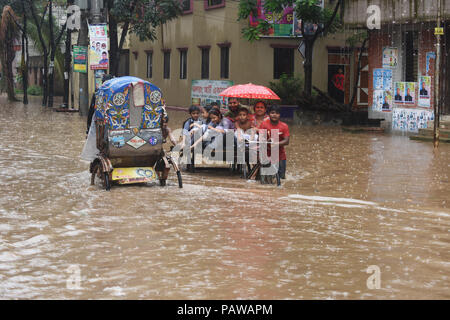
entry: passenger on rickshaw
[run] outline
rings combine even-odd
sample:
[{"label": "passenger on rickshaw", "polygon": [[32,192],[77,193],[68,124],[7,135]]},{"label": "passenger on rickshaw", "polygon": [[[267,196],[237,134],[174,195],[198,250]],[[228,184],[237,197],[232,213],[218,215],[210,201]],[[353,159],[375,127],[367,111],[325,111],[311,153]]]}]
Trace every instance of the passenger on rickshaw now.
[{"label": "passenger on rickshaw", "polygon": [[204,106],[200,107],[201,111],[201,116],[200,120],[202,121],[202,124],[209,124],[210,121],[209,116],[209,111],[211,110],[211,106],[209,104],[208,106]]},{"label": "passenger on rickshaw", "polygon": [[204,148],[209,145],[213,145],[211,146],[214,147],[216,138],[221,137],[225,132],[224,128],[221,125],[221,115],[219,111],[214,109],[209,112],[209,117],[211,121],[207,126],[206,130],[202,136],[196,141],[192,144],[191,149],[195,148],[198,144],[203,142],[202,146]]},{"label": "passenger on rickshaw", "polygon": [[252,116],[253,125],[258,128],[261,124],[264,121],[269,119],[269,117],[266,112],[267,112],[267,107],[265,102],[263,101],[257,101],[254,105],[253,110],[254,108],[254,113]]},{"label": "passenger on rickshaw", "polygon": [[[274,105],[269,108],[269,119],[263,121],[259,128],[259,134],[262,134],[261,130],[267,130],[267,139],[273,146],[276,142],[279,148],[278,163],[273,160],[277,157],[271,157],[270,151],[270,144],[267,150],[267,154],[271,159],[272,164],[278,168],[278,173],[281,179],[285,179],[286,165],[286,158],[287,160],[285,149],[284,147],[288,145],[290,136],[289,131],[288,125],[280,120],[280,109],[278,105]],[[279,137],[277,139],[271,136],[272,133],[278,132]]]},{"label": "passenger on rickshaw", "polygon": [[235,126],[233,122],[227,117],[223,115],[219,106],[217,103],[213,102],[211,105],[211,110],[216,110],[220,113],[221,121],[221,125],[224,129],[226,131],[235,129]]},{"label": "passenger on rickshaw", "polygon": [[188,111],[190,115],[190,117],[184,121],[183,125],[182,126],[182,138],[181,145],[183,149],[188,140],[190,146],[194,141],[193,142],[194,137],[194,133],[199,130],[200,130],[201,134],[203,133],[202,130],[203,122],[200,118],[200,114],[201,112],[200,107],[193,105],[189,107]]},{"label": "passenger on rickshaw", "polygon": [[235,135],[238,140],[238,142],[241,142],[243,138],[244,139],[250,141],[254,141],[256,132],[255,127],[249,116],[249,111],[246,107],[241,107],[238,112],[238,119],[235,123],[236,129]]}]

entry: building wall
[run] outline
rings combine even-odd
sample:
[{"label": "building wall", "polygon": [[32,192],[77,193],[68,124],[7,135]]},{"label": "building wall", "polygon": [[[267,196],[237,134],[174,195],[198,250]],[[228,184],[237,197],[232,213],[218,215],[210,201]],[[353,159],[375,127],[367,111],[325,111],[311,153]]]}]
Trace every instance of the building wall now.
[{"label": "building wall", "polygon": [[[437,16],[437,8],[438,0],[354,0],[344,0],[344,20],[347,24],[351,24],[362,27],[366,26],[367,19],[369,15],[367,12],[369,6],[375,5],[380,8],[380,15],[381,23],[402,23],[426,21],[435,21]],[[441,8],[443,17],[450,18],[450,0],[442,0],[442,6]],[[369,13],[372,15],[373,11]]]},{"label": "building wall", "polygon": [[[393,112],[378,112],[371,110],[374,103],[374,94],[373,81],[374,69],[379,69],[383,68],[382,60],[383,48],[388,47],[393,47],[398,48],[399,52],[398,57],[398,67],[393,70],[393,90],[395,90],[395,82],[405,82],[405,58],[404,45],[402,35],[404,31],[414,31],[418,32],[417,71],[417,78],[413,81],[417,83],[416,88],[416,99],[415,104],[411,105],[393,104],[393,109],[398,108],[404,108],[426,110],[432,110],[434,106],[435,87],[434,64],[431,64],[430,72],[426,75],[426,58],[427,52],[436,52],[436,38],[434,35],[434,26],[425,24],[420,24],[416,25],[411,24],[407,25],[398,25],[387,28],[386,26],[381,30],[370,31],[368,52],[369,60],[369,118],[378,119],[384,119],[388,122],[392,122],[392,116]],[[430,94],[431,108],[423,108],[418,106],[419,89],[419,76],[431,75],[431,90]]]},{"label": "building wall", "polygon": [[[273,81],[274,57],[274,46],[291,46],[294,50],[294,72],[303,75],[303,60],[300,54],[296,49],[300,43],[300,39],[266,38],[251,43],[242,38],[241,31],[243,27],[247,25],[247,21],[237,22],[238,10],[238,2],[228,0],[225,7],[205,11],[203,1],[193,1],[194,7],[193,13],[184,15],[168,23],[157,30],[157,40],[153,43],[149,41],[141,42],[135,36],[131,36],[130,47],[130,74],[150,81],[162,89],[168,105],[185,106],[190,105],[191,81],[201,79],[201,51],[199,46],[210,46],[210,80],[232,80],[235,84],[250,82],[267,86]],[[327,69],[328,54],[326,46],[343,46],[343,35],[337,34],[326,38],[319,38],[315,45],[313,67],[313,84],[323,91],[327,91],[328,78]],[[220,49],[219,44],[230,43],[229,62],[229,79],[220,79]],[[163,79],[163,49],[171,51],[171,66],[170,79]],[[178,48],[187,48],[187,79],[180,79],[180,54]],[[153,75],[151,79],[146,78],[147,60],[146,50],[153,50]]]}]

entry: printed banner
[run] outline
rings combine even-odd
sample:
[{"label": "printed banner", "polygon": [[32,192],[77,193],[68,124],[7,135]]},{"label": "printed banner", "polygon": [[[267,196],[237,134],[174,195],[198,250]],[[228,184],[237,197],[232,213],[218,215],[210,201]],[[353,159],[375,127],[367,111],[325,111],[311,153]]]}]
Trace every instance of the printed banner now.
[{"label": "printed banner", "polygon": [[399,108],[394,108],[393,112],[392,123],[392,130],[396,131],[413,132],[417,133],[419,129],[426,129],[428,121],[434,121],[434,112],[430,110],[413,109]]},{"label": "printed banner", "polygon": [[431,76],[434,75],[435,63],[436,56],[435,52],[427,52],[426,55],[426,74],[427,76]]},{"label": "printed banner", "polygon": [[403,104],[404,102],[405,84],[404,82],[396,82],[395,85],[395,91],[394,102],[397,104]]},{"label": "printed banner", "polygon": [[410,104],[412,105],[416,103],[416,83],[414,82],[405,82],[405,92],[404,103],[406,104]]},{"label": "printed banner", "polygon": [[73,49],[73,71],[76,72],[86,73],[87,71],[87,47],[78,46],[74,46]]},{"label": "printed banner", "polygon": [[95,70],[95,89],[97,90],[102,84],[103,76],[105,75],[106,71],[104,70]]},{"label": "printed banner", "polygon": [[209,105],[213,102],[217,102],[220,106],[227,105],[227,99],[218,95],[227,88],[233,85],[233,81],[225,80],[192,80],[191,89],[191,97],[192,105],[203,106]]},{"label": "printed banner", "polygon": [[393,96],[392,79],[392,70],[386,69],[374,69],[373,78],[373,85],[374,89],[373,100],[373,111],[383,111],[390,112],[392,109]]},{"label": "printed banner", "polygon": [[431,108],[431,77],[429,76],[420,76],[419,79],[419,96],[418,105],[421,107]]},{"label": "printed banner", "polygon": [[382,56],[383,56],[382,64],[383,68],[391,68],[395,69],[397,67],[398,61],[398,48],[387,47],[383,48],[383,52]]},{"label": "printed banner", "polygon": [[106,23],[101,25],[89,25],[89,36],[90,40],[89,53],[89,62],[91,70],[102,69],[108,69],[109,62],[108,53],[108,40],[107,27]]},{"label": "printed banner", "polygon": [[[285,7],[282,13],[274,13],[265,10],[264,5],[265,0],[257,0],[257,17],[250,16],[250,26],[258,26],[258,20],[265,20],[273,26],[268,33],[262,36],[279,37],[294,37],[292,36],[300,37],[302,36],[301,27],[301,20],[296,18],[294,12],[294,7]],[[306,34],[313,34],[317,30],[318,26],[315,24],[310,23],[306,23],[304,28]],[[317,0],[316,2],[317,6],[324,8],[324,0]]]}]

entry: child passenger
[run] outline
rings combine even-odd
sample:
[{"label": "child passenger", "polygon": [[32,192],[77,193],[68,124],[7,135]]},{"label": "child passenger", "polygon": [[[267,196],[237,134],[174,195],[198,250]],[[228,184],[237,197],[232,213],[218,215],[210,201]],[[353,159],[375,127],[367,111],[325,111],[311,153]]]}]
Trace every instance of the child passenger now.
[{"label": "child passenger", "polygon": [[220,112],[214,109],[212,109],[209,113],[210,122],[207,126],[206,130],[202,136],[191,146],[191,148],[195,148],[196,144],[197,145],[203,141],[203,147],[206,147],[207,145],[214,144],[215,142],[215,138],[221,137],[223,133],[225,133],[224,129],[221,125],[221,116]]},{"label": "child passenger", "polygon": [[203,107],[203,106],[199,109],[201,109],[201,115],[200,119],[202,122],[202,124],[209,124],[210,120],[209,117],[209,111],[211,110],[211,106],[207,106]]},{"label": "child passenger", "polygon": [[243,107],[241,107],[238,111],[238,115],[236,123],[235,121],[236,131],[236,136],[239,142],[243,139],[250,140],[254,140],[255,134],[256,132],[255,127],[252,122],[249,116],[249,112],[247,108]]},{"label": "child passenger", "polygon": [[183,124],[182,146],[184,146],[188,137],[190,138],[196,130],[201,130],[202,121],[200,119],[199,121],[200,113],[200,108],[197,106],[191,105],[193,106],[190,106],[188,112],[189,110],[190,117]]}]

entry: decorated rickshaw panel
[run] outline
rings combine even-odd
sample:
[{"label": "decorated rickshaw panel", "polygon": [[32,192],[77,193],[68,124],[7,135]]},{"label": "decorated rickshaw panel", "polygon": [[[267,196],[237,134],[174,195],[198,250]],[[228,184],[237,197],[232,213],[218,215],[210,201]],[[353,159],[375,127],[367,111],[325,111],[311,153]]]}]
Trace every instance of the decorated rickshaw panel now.
[{"label": "decorated rickshaw panel", "polygon": [[[116,78],[105,83],[98,91],[96,95],[96,109],[95,113],[98,120],[103,120],[106,126],[110,129],[115,130],[128,129],[129,126],[130,90],[132,90],[132,83],[138,81],[132,81],[127,77],[123,79]],[[163,105],[161,92],[159,88],[148,82],[144,82],[144,94],[145,104],[142,108],[142,115],[140,129],[153,129],[160,128],[165,112]]]},{"label": "decorated rickshaw panel", "polygon": [[144,94],[145,98],[145,104],[143,108],[143,111],[141,125],[143,129],[151,129],[160,128],[164,114],[164,108],[163,108],[161,91],[155,86],[151,84],[145,84],[145,90]]}]

